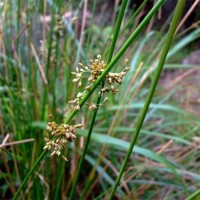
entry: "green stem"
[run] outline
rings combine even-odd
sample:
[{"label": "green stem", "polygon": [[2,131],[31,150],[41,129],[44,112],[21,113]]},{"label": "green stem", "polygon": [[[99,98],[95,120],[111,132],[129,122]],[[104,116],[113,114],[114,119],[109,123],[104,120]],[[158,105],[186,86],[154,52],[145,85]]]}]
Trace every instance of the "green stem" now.
[{"label": "green stem", "polygon": [[179,0],[175,10],[174,13],[174,17],[173,17],[171,25],[169,31],[167,35],[165,44],[161,53],[160,62],[159,60],[158,66],[153,78],[152,83],[147,96],[144,107],[142,109],[137,122],[135,131],[132,138],[129,148],[123,163],[121,167],[120,171],[113,188],[109,199],[111,200],[114,196],[115,192],[120,181],[123,173],[128,162],[130,156],[132,152],[136,142],[142,126],[146,115],[150,104],[161,73],[165,60],[171,44],[176,29],[185,4],[185,0]]},{"label": "green stem", "polygon": [[186,200],[197,200],[197,197],[200,197],[200,189],[198,190],[192,194],[188,197],[187,196]]},{"label": "green stem", "polygon": [[130,18],[126,25],[125,25],[123,29],[120,33],[121,36],[130,25],[138,14],[142,9],[146,3],[147,1],[148,0],[144,0],[140,6],[139,7]]},{"label": "green stem", "polygon": [[28,173],[18,189],[13,198],[13,200],[17,199],[17,197],[25,184],[28,180],[28,179],[32,174],[35,169],[36,168],[40,161],[46,153],[48,151],[44,150],[46,151],[43,151],[37,160],[34,164],[30,171]]},{"label": "green stem", "polygon": [[92,25],[94,20],[94,16],[96,5],[96,0],[93,1],[92,14],[92,18],[90,22],[90,25],[88,31],[88,35],[86,45],[86,52],[88,52],[90,44],[89,46],[89,44],[91,40],[92,32]]},{"label": "green stem", "polygon": [[52,110],[53,118],[56,122],[56,114],[57,116],[56,109],[56,80],[58,79],[59,59],[59,47],[60,37],[58,34],[56,37],[55,57],[55,63],[53,75],[52,79],[53,79],[51,87],[52,95],[53,99],[52,100]]},{"label": "green stem", "polygon": [[[52,98],[52,110],[53,118],[56,122],[57,120],[56,103],[56,81],[58,77],[59,71],[58,73],[59,68],[60,56],[59,51],[60,37],[60,33],[56,33],[56,38],[55,43],[56,41],[55,50],[55,62],[54,71],[52,79],[53,79],[52,82],[51,88],[53,100]],[[62,181],[63,176],[63,172],[65,168],[66,167],[64,167],[66,163],[63,159],[59,164],[59,167],[57,171],[57,180],[55,185],[56,185],[54,192],[54,200],[60,199],[59,198],[60,192],[60,188]],[[62,1],[57,1],[55,5],[56,5],[57,9],[57,12],[60,17],[60,11],[62,7]]]},{"label": "green stem", "polygon": [[49,85],[50,80],[51,82],[49,75],[49,71],[51,63],[52,44],[53,40],[53,30],[55,23],[55,13],[54,8],[55,4],[55,0],[53,1],[52,10],[51,16],[53,16],[51,21],[50,32],[49,39],[48,43],[49,43],[48,53],[47,60],[46,69],[45,71],[48,83],[48,84],[44,85],[44,87],[42,99],[41,117],[41,121],[44,121],[45,117],[46,109],[46,105],[48,102],[48,98],[46,97],[48,97],[47,93],[48,95]]},{"label": "green stem", "polygon": [[117,20],[115,29],[114,30],[113,38],[110,49],[107,60],[108,65],[110,63],[114,52],[115,47],[119,33],[122,21],[125,11],[128,0],[123,0],[120,10]]},{"label": "green stem", "polygon": [[57,175],[57,179],[55,191],[54,200],[60,199],[62,197],[59,197],[59,196],[61,192],[60,193],[61,189],[60,191],[62,181],[63,175],[65,168],[66,162],[63,158],[60,163],[58,164],[60,164],[57,172],[58,173]]},{"label": "green stem", "polygon": [[[18,1],[17,14],[17,34],[21,33],[20,32],[19,29],[20,31],[20,25],[21,11],[21,0]],[[19,48],[19,37],[16,41],[16,48],[18,55],[20,53]]]},{"label": "green stem", "polygon": [[81,158],[79,162],[78,168],[75,180],[74,179],[74,183],[70,194],[69,200],[72,200],[73,199],[76,187],[76,185],[77,185],[80,174],[84,161],[85,157],[89,144],[91,136],[95,121],[97,113],[97,109],[98,109],[101,98],[99,97],[97,101],[97,108],[94,112],[93,114],[91,123],[89,129],[85,145]]},{"label": "green stem", "polygon": [[[72,200],[75,192],[76,186],[78,182],[78,181],[85,157],[90,141],[91,136],[95,122],[99,106],[99,105],[101,101],[102,94],[101,93],[97,100],[96,105],[97,107],[93,114],[91,123],[89,129],[87,137],[86,142],[83,153],[81,157],[81,159],[78,166],[78,169],[74,183],[71,191],[69,200]],[[122,21],[125,11],[128,0],[123,0],[120,10],[120,12],[117,19],[116,26],[114,30],[113,40],[112,40],[110,49],[107,61],[107,63],[110,63],[115,47],[119,33],[119,32],[121,25]],[[104,81],[102,84],[102,89],[104,86]]]},{"label": "green stem", "polygon": [[[90,89],[90,90],[84,97],[81,101],[79,105],[81,108],[83,105],[87,100],[93,92],[103,80],[107,74],[113,67],[116,63],[121,57],[125,52],[127,49],[134,41],[146,25],[161,6],[164,2],[166,0],[161,0],[157,2],[157,3],[151,10],[147,16],[146,16],[137,28],[131,35],[121,48],[113,59],[108,65],[104,72],[99,77]],[[40,162],[47,151],[43,151],[37,160],[33,167],[27,175],[24,180],[21,184],[14,197],[15,200],[22,189],[29,177],[30,176],[31,176],[35,168],[39,162]],[[71,121],[78,111],[79,110],[74,110],[69,115],[64,121],[64,123],[68,123]]]}]

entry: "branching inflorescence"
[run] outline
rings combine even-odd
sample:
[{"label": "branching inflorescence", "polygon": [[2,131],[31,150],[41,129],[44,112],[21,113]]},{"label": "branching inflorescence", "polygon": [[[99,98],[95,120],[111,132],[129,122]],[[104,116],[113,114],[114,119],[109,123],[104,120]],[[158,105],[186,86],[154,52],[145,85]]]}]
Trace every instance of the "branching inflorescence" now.
[{"label": "branching inflorescence", "polygon": [[[100,76],[107,66],[107,64],[102,60],[101,55],[97,55],[97,58],[94,60],[90,60],[90,65],[86,66],[83,66],[83,64],[79,62],[80,69],[76,67],[76,72],[72,72],[72,74],[76,76],[73,80],[74,83],[78,83],[78,87],[81,87],[84,79],[87,79],[89,85],[86,86],[84,91],[83,92],[79,92],[74,100],[69,101],[69,103],[73,105],[75,110],[80,110],[79,102],[90,89],[92,85],[98,78]],[[124,70],[119,73],[113,73],[109,72],[106,76],[104,80],[104,85],[100,90],[99,95],[103,95],[107,93],[111,93],[115,95],[118,91],[114,86],[116,83],[121,85],[123,77],[127,74],[126,73],[129,69],[129,67],[125,67]],[[103,103],[109,98],[105,97],[103,101]],[[95,108],[95,106],[91,106],[88,108]]]},{"label": "branching inflorescence", "polygon": [[[83,124],[72,125],[64,124],[59,125],[54,122],[48,122],[47,129],[50,133],[49,138],[45,138],[46,144],[44,147],[44,150],[51,150],[51,156],[57,155],[58,156],[62,155],[62,156],[67,162],[67,158],[63,155],[65,151],[67,142],[73,142],[76,138],[76,128],[82,128]],[[83,64],[79,63],[80,68],[76,68],[76,72],[71,73],[76,76],[73,80],[74,83],[77,83],[79,88],[82,87],[83,81],[87,80],[87,84],[83,92],[79,92],[74,100],[68,101],[73,107],[74,110],[80,110],[80,102],[84,96],[90,89],[91,87],[98,78],[106,68],[107,64],[101,59],[101,55],[97,55],[96,59],[90,61],[90,65],[84,67]],[[109,72],[103,81],[104,83],[100,90],[99,95],[104,95],[108,93],[115,95],[118,91],[115,87],[115,84],[121,84],[123,78],[126,74],[129,69],[130,68],[126,66],[121,72],[117,73],[113,73]],[[95,109],[98,107],[94,104],[89,105],[89,109]],[[102,106],[109,97],[105,97],[101,104]]]},{"label": "branching inflorescence", "polygon": [[66,145],[68,142],[72,142],[75,138],[76,140],[76,128],[80,128],[84,126],[81,124],[73,125],[75,126],[64,124],[60,125],[60,126],[54,122],[49,122],[47,126],[47,130],[49,131],[51,136],[57,138],[54,140],[50,140],[49,138],[45,138],[46,144],[44,147],[44,150],[50,150],[52,151],[51,156],[55,155],[60,156],[62,153],[62,157],[67,161],[67,158],[63,155],[65,150]]}]

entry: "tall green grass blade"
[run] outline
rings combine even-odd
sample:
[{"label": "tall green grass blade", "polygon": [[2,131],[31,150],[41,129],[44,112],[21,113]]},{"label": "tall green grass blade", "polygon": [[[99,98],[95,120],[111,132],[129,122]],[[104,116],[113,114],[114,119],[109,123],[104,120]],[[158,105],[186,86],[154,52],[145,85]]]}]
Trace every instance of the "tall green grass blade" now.
[{"label": "tall green grass blade", "polygon": [[107,63],[110,64],[114,51],[115,47],[118,37],[122,21],[125,11],[128,0],[123,0],[122,3],[120,11],[117,19],[116,26],[114,30],[113,38],[111,44],[110,49],[108,54]]},{"label": "tall green grass blade", "polygon": [[[17,6],[17,34],[21,33],[20,32],[20,24],[21,12],[20,14],[21,10],[21,0],[19,0]],[[18,53],[19,51],[19,40],[16,41],[16,47]]]},{"label": "tall green grass blade", "polygon": [[[126,151],[129,149],[130,143],[117,138],[112,137],[110,136],[97,133],[93,133],[91,137],[91,139],[97,142],[97,143],[110,145],[111,146],[117,150],[122,150]],[[136,145],[135,146],[131,153],[133,153],[134,152],[151,159],[163,164],[167,166],[173,173],[176,169],[175,166],[162,156],[161,156],[150,150],[145,148],[140,147]],[[78,134],[85,137],[87,136],[87,132],[83,130],[78,130]]]},{"label": "tall green grass blade", "polygon": [[93,1],[92,14],[92,18],[90,22],[90,27],[89,27],[87,39],[86,44],[86,51],[87,53],[90,48],[90,44],[92,35],[92,26],[94,19],[94,15],[96,7],[96,0]]},{"label": "tall green grass blade", "polygon": [[170,50],[168,55],[167,58],[172,57],[170,56],[176,55],[177,51],[178,52],[184,47],[193,41],[199,38],[200,36],[200,30],[199,28],[195,30],[188,35],[186,36],[181,40]]},{"label": "tall green grass blade", "polygon": [[[59,71],[58,72],[59,66],[60,54],[59,52],[60,34],[57,33],[54,42],[56,42],[55,47],[55,64],[53,73],[51,89],[52,95],[52,115],[54,120],[57,121],[58,121],[57,113],[56,110],[57,107],[56,102],[57,95],[56,94],[56,90],[57,82]],[[54,198],[55,200],[60,198],[59,195],[61,190],[60,189],[61,181],[62,183],[63,172],[65,168],[65,163],[63,159],[59,164],[59,166],[57,172],[57,179]],[[60,11],[62,7],[62,1],[55,2],[55,7],[56,5],[58,15],[60,15]]]},{"label": "tall green grass blade", "polygon": [[[166,134],[162,134],[164,133],[154,131],[146,130],[141,129],[141,133],[147,135],[157,136],[158,137],[172,140],[178,143],[184,144],[187,145],[191,145],[192,143],[187,140],[180,137],[174,136],[175,135]],[[120,127],[116,128],[116,132],[123,133],[129,134],[127,133],[132,132],[133,132],[136,130],[133,128],[118,126]],[[97,129],[96,130],[96,131],[101,132],[106,132],[107,130],[107,128],[99,128]],[[189,125],[192,122],[188,122]]]},{"label": "tall green grass blade", "polygon": [[186,200],[198,200],[200,197],[200,189],[198,190],[188,197],[187,196]]},{"label": "tall green grass blade", "polygon": [[[173,112],[181,114],[189,114],[185,111],[181,110],[182,109],[175,107],[177,106],[173,106],[168,104],[159,104],[151,103],[149,107],[150,108],[160,110],[164,110]],[[129,105],[122,105],[112,106],[107,110],[113,111],[121,109],[123,110],[128,109],[136,109],[143,108],[145,104],[144,102],[135,102]]]},{"label": "tall green grass blade", "polygon": [[137,123],[136,125],[136,129],[133,135],[127,154],[123,163],[121,167],[120,172],[117,178],[114,186],[109,199],[111,199],[113,198],[118,185],[121,179],[123,173],[128,162],[130,156],[137,140],[139,133],[148,110],[150,104],[156,87],[165,61],[168,52],[176,29],[185,4],[185,1],[183,1],[179,0],[177,4],[169,31],[167,35],[165,44],[161,53],[160,62],[159,60],[158,66],[153,79],[152,82],[148,95],[146,99],[145,104],[142,110]]},{"label": "tall green grass blade", "polygon": [[[53,3],[52,8],[52,12],[51,14],[52,18],[50,28],[49,39],[48,44],[49,44],[48,48],[48,52],[47,61],[45,72],[47,79],[48,83],[50,82],[49,71],[51,63],[52,46],[53,40],[53,30],[55,23],[55,11],[56,13],[54,6],[55,8],[55,3],[56,1],[54,0]],[[46,109],[48,101],[48,95],[47,95],[49,90],[49,86],[48,85],[44,85],[44,87],[42,99],[42,100],[41,117],[40,117],[43,122],[45,117],[46,111]]]},{"label": "tall green grass blade", "polygon": [[23,187],[28,180],[30,176],[31,176],[33,172],[36,168],[40,161],[43,157],[45,155],[46,151],[43,151],[37,160],[34,164],[30,171],[28,173],[25,178],[22,182],[18,189],[13,198],[13,200],[17,199],[17,198],[19,194],[23,188]]},{"label": "tall green grass blade", "polygon": [[130,18],[129,20],[122,30],[121,29],[120,35],[122,35],[127,29],[131,24],[132,22],[133,24],[133,21],[135,18],[139,13],[145,5],[147,2],[147,0],[144,0],[138,8]]},{"label": "tall green grass blade", "polygon": [[[82,169],[85,158],[86,153],[89,145],[91,136],[95,121],[97,113],[97,110],[95,110],[93,114],[91,122],[87,136],[86,142],[84,147],[83,152],[81,156],[81,158],[79,162],[77,171],[76,175],[72,188],[70,195],[69,200],[72,200],[73,199],[76,188],[76,186],[78,182],[79,177]],[[100,102],[101,98],[99,97],[97,101],[97,109],[98,109]]]},{"label": "tall green grass blade", "polygon": [[[95,168],[98,168],[96,169],[99,174],[102,174],[102,176],[106,181],[108,183],[111,185],[115,184],[114,183],[114,180],[112,178],[104,169],[104,168],[99,165]],[[94,166],[96,163],[96,161],[90,156],[86,155],[85,158],[90,164]],[[124,195],[124,193],[121,189],[117,190],[119,191],[121,195]]]},{"label": "tall green grass blade", "polygon": [[131,71],[134,70],[138,63],[140,55],[142,54],[143,49],[147,42],[150,42],[148,41],[152,38],[151,37],[156,33],[152,31],[148,33],[147,36],[142,39],[140,43],[138,48],[137,49],[137,50],[134,55],[134,56],[131,61]]}]

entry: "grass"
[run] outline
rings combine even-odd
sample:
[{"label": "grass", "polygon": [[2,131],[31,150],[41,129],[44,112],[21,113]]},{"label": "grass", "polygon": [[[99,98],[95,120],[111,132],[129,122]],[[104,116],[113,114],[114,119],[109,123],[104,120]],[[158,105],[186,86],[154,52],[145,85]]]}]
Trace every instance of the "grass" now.
[{"label": "grass", "polygon": [[[187,107],[183,108],[173,98],[177,90],[176,85],[172,86],[170,92],[163,96],[162,86],[157,82],[163,65],[164,75],[169,69],[176,71],[180,69],[195,68],[181,64],[177,58],[190,44],[200,37],[199,28],[190,28],[190,32],[186,34],[179,29],[167,56],[169,46],[165,49],[164,54],[160,53],[163,46],[171,43],[172,35],[167,37],[164,28],[157,30],[147,25],[153,16],[156,21],[157,12],[164,1],[159,1],[151,11],[141,20],[138,16],[143,12],[146,5],[146,1],[133,12],[126,5],[127,1],[123,1],[122,6],[116,5],[111,22],[97,24],[96,20],[104,18],[104,8],[109,7],[108,2],[95,1],[91,7],[87,1],[75,2],[71,0],[67,3],[54,1],[21,1],[17,2],[10,0],[0,6],[2,19],[1,24],[2,32],[0,58],[0,124],[1,152],[0,199],[7,199],[11,198],[26,199],[95,199],[113,198],[120,199],[184,199],[198,199],[199,177],[198,161],[199,157],[198,143],[199,117],[187,111]],[[70,73],[77,67],[77,63],[81,62],[85,65],[100,52],[103,56],[103,60],[107,60],[108,66],[93,85],[80,103],[81,110],[73,110],[67,102],[74,98],[78,91],[84,90],[85,82],[81,88],[77,88],[72,82],[73,77]],[[49,121],[55,121],[59,123],[84,124],[84,129],[77,130],[77,139],[72,143],[68,143],[65,154],[69,160],[68,162],[56,157],[50,157],[49,152],[42,150],[45,144],[44,137],[47,137],[46,126]],[[125,58],[129,58],[130,69],[119,88],[119,92],[115,96],[109,95],[109,101],[102,106],[98,106],[102,99],[98,95],[99,89],[105,76],[111,70],[117,73],[123,69]],[[97,110],[89,112],[87,104],[95,103],[97,104]],[[143,109],[143,118],[138,125],[139,109]],[[68,15],[63,24],[59,22],[59,16]],[[39,50],[41,46],[40,40],[47,41],[43,47],[43,55]],[[91,12],[91,18],[87,20],[87,12]],[[157,88],[153,100],[151,99],[157,84]],[[162,27],[168,27],[168,19]],[[82,24],[77,18],[82,19]]]},{"label": "grass", "polygon": [[172,42],[173,36],[176,30],[181,15],[185,4],[185,2],[178,1],[177,7],[175,11],[174,17],[171,24],[163,49],[161,53],[159,62],[157,68],[157,69],[153,78],[152,83],[149,89],[149,90],[143,109],[141,110],[141,114],[139,114],[138,120],[136,124],[136,128],[131,141],[127,154],[123,163],[120,169],[120,171],[110,196],[109,199],[113,199],[115,192],[124,172],[129,159],[138,137],[141,129],[152,99],[161,74],[164,63],[169,50],[170,46]]}]

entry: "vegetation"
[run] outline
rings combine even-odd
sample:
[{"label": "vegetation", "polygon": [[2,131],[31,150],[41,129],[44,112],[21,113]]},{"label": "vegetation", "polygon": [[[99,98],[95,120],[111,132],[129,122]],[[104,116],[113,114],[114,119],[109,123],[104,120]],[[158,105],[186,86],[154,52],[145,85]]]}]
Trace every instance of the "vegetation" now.
[{"label": "vegetation", "polygon": [[[198,199],[200,195],[199,186],[200,179],[199,158],[199,112],[191,112],[179,102],[184,95],[180,92],[181,82],[186,75],[198,71],[198,66],[189,64],[179,64],[183,57],[182,53],[194,48],[190,45],[200,37],[199,21],[195,21],[191,26],[181,29],[185,21],[197,7],[198,1],[194,1],[187,13],[181,18],[185,4],[185,0],[179,0],[175,8],[160,27],[158,19],[165,0],[160,0],[143,16],[149,2],[145,0],[139,7],[130,8],[131,1],[123,0],[119,6],[116,2],[113,11],[107,12],[109,1],[93,1],[91,6],[87,0],[83,1],[21,1],[8,0],[0,3],[1,15],[0,60],[0,130],[1,134],[0,155],[0,199],[134,199]],[[168,73],[173,74],[184,70],[183,74],[166,83],[171,88],[166,91],[162,81]]]}]

